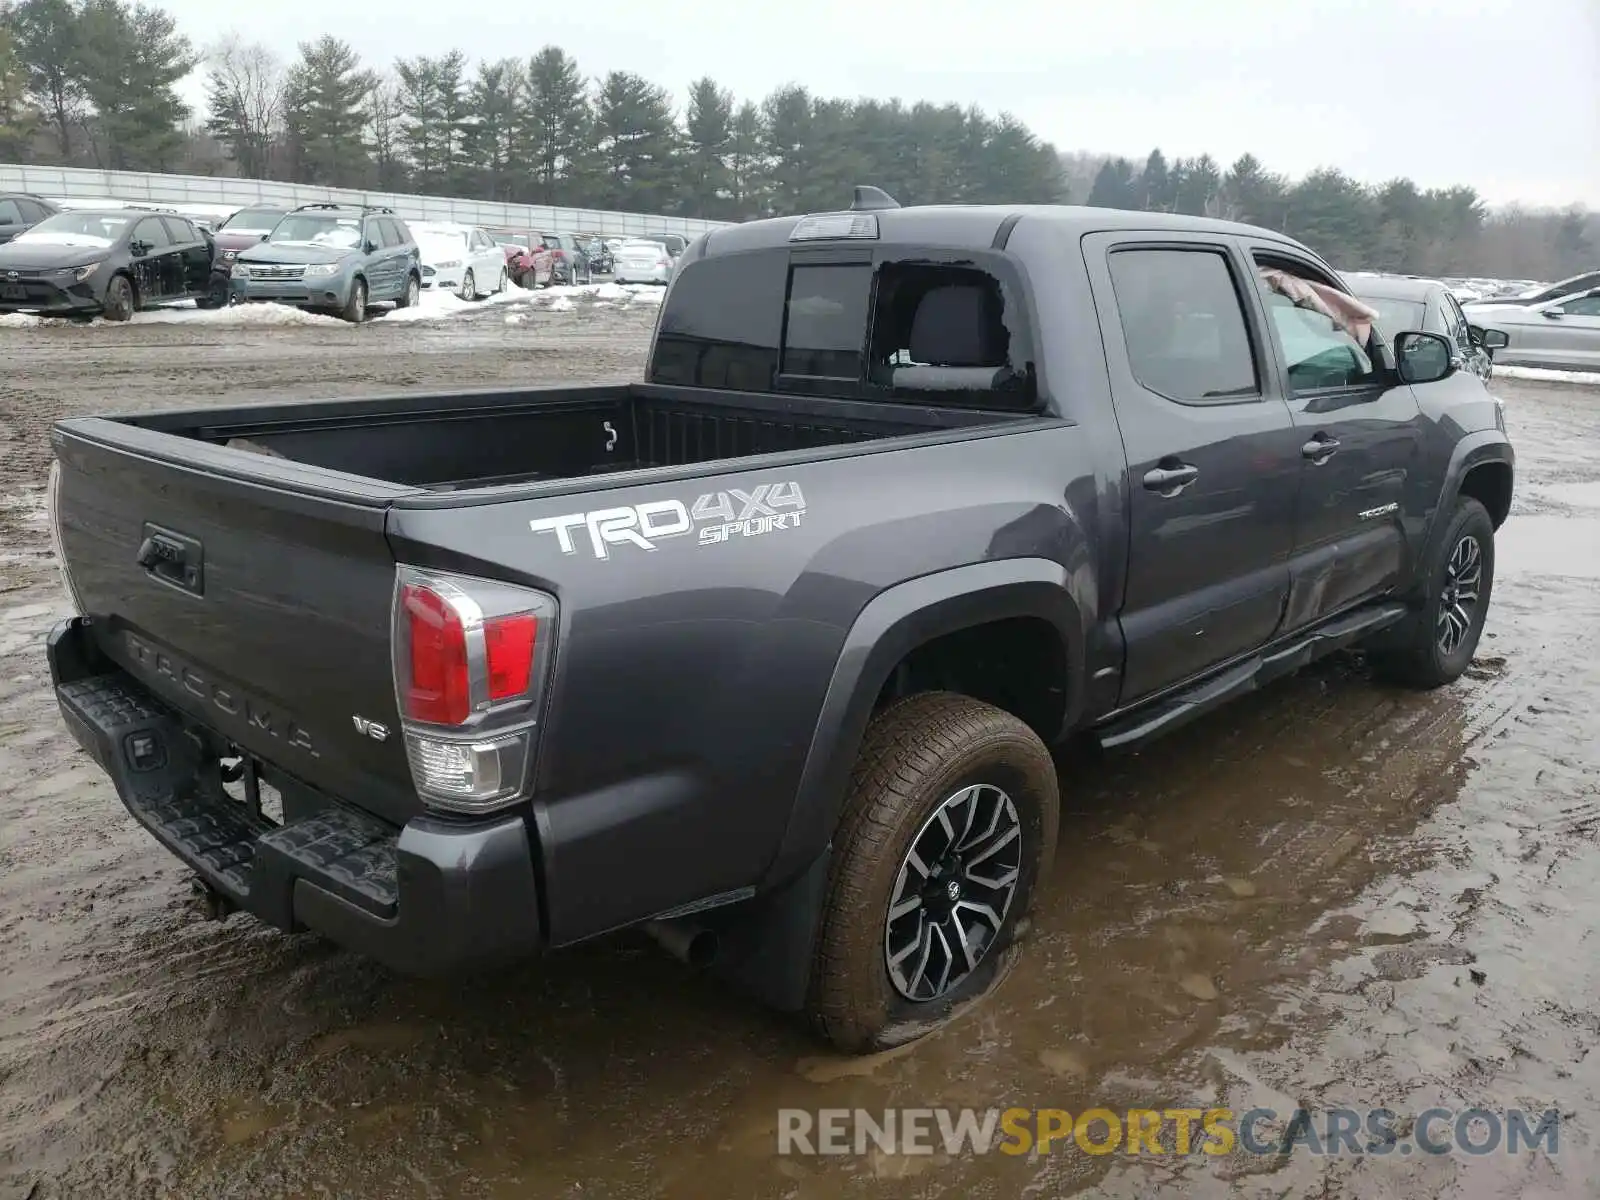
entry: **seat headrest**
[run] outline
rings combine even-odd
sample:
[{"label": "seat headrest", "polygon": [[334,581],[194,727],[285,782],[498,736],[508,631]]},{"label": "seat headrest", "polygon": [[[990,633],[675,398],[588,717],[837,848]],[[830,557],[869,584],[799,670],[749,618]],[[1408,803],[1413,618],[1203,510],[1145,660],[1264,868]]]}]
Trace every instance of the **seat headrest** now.
[{"label": "seat headrest", "polygon": [[951,284],[930,289],[921,299],[912,322],[908,349],[911,357],[919,363],[948,367],[991,367],[1003,365],[1005,355],[1004,329],[987,288],[971,284]]}]

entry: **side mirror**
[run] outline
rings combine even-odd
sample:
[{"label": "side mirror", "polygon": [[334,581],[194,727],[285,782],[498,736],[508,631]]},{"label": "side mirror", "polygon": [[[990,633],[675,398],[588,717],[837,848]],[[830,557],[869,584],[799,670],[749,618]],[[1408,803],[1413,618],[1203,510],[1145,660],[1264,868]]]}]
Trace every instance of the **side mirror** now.
[{"label": "side mirror", "polygon": [[264,243],[270,238],[270,232],[263,232],[259,234],[259,241]]},{"label": "side mirror", "polygon": [[1478,329],[1478,341],[1486,349],[1492,351],[1509,346],[1509,335],[1501,329]]},{"label": "side mirror", "polygon": [[1541,314],[1545,319],[1554,320],[1558,320],[1564,318],[1564,313],[1562,309],[1557,307],[1541,309]]},{"label": "side mirror", "polygon": [[129,251],[132,256],[137,257],[143,257],[148,253],[149,247],[146,243],[141,240],[135,239],[129,243]]},{"label": "side mirror", "polygon": [[372,240],[367,240],[364,244],[364,252],[369,255],[376,253],[378,249],[377,243]]},{"label": "side mirror", "polygon": [[1408,384],[1422,384],[1440,381],[1450,376],[1457,368],[1452,344],[1442,335],[1411,331],[1399,334],[1395,341],[1395,352],[1398,372],[1402,381]]}]

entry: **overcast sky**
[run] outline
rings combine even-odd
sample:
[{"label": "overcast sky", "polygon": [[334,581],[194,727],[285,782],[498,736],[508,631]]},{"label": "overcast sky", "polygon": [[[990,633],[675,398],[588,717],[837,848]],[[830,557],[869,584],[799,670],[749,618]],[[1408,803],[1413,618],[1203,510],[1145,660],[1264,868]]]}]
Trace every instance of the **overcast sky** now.
[{"label": "overcast sky", "polygon": [[[566,48],[590,77],[618,69],[636,71],[670,88],[680,104],[689,81],[708,73],[741,98],[759,99],[783,82],[799,82],[818,94],[954,102],[1013,112],[1057,148],[1142,156],[1156,144],[1170,157],[1208,152],[1225,164],[1246,150],[1291,176],[1330,164],[1371,183],[1406,174],[1425,187],[1467,183],[1491,202],[1600,206],[1600,0],[853,0],[805,0],[766,7],[754,0],[561,0],[536,6],[493,0],[277,0],[269,4],[233,4],[211,0],[160,0],[200,48],[232,30],[292,57],[296,43],[329,32],[350,42],[371,65],[459,46],[473,59],[528,56],[549,42]],[[198,104],[198,78],[185,91]]]}]

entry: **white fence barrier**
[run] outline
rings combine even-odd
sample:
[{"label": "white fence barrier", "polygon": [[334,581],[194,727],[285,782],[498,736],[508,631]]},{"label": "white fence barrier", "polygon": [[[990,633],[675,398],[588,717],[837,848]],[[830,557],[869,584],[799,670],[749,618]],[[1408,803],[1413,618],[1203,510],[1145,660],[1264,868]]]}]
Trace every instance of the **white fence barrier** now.
[{"label": "white fence barrier", "polygon": [[23,191],[50,199],[76,202],[110,200],[179,208],[192,215],[223,215],[246,205],[292,206],[320,202],[341,202],[388,206],[404,219],[442,221],[545,232],[582,232],[618,236],[675,233],[690,237],[727,222],[598,210],[565,208],[333,188],[272,181],[5,164],[0,164],[0,191]]}]

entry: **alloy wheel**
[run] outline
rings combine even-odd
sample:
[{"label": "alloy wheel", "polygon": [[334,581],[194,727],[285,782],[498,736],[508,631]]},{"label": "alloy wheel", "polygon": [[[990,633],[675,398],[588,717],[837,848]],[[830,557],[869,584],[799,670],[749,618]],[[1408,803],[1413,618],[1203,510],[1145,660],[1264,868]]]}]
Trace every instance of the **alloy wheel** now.
[{"label": "alloy wheel", "polygon": [[1443,656],[1453,655],[1461,646],[1471,630],[1480,598],[1483,562],[1482,549],[1475,535],[1467,534],[1459,539],[1447,562],[1436,629],[1437,644]]},{"label": "alloy wheel", "polygon": [[997,939],[1019,885],[1022,860],[1022,829],[1015,805],[1008,793],[991,784],[972,784],[947,797],[920,828],[903,859],[888,906],[884,944],[885,963],[894,988],[909,1001],[924,1002],[936,999],[960,984],[977,968]]}]

